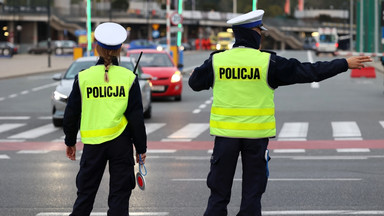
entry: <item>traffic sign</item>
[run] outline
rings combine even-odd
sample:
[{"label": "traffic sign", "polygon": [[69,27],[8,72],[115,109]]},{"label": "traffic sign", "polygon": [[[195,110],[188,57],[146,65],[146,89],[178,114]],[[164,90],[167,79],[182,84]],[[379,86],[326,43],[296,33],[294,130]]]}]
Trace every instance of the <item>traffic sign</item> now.
[{"label": "traffic sign", "polygon": [[171,14],[170,19],[172,25],[175,25],[182,24],[183,18],[184,17],[180,16],[182,15],[176,12],[175,12]]}]

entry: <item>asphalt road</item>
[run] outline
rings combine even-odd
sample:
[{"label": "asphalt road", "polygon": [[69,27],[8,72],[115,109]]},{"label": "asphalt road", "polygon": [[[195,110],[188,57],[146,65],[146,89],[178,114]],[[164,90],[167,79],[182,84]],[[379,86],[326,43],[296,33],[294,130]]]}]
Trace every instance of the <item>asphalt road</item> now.
[{"label": "asphalt road", "polygon": [[[349,72],[320,83],[304,84],[278,88],[275,96],[278,136],[271,143],[270,180],[262,202],[264,215],[384,215],[384,166],[384,116],[383,74],[377,73],[376,79],[358,78],[350,78]],[[75,179],[79,163],[70,161],[64,155],[61,130],[51,126],[49,97],[54,88],[54,82],[51,78],[52,74],[40,74],[4,80],[0,80],[0,163],[0,215],[11,216],[27,215],[38,216],[68,215],[75,198]],[[209,195],[205,180],[209,170],[209,161],[213,139],[207,130],[212,93],[208,91],[197,93],[191,91],[187,84],[188,72],[195,66],[201,63],[209,53],[192,53],[185,57],[185,72],[182,102],[165,99],[155,100],[153,104],[153,118],[146,120],[149,143],[147,166],[148,173],[146,177],[147,187],[145,191],[134,190],[130,203],[131,215],[202,215]],[[94,215],[107,215],[108,176],[106,172],[94,206]],[[239,159],[228,215],[235,215],[239,208],[241,193],[241,163]],[[331,60],[330,56],[315,57],[313,53],[283,51],[278,54],[304,61]]]}]

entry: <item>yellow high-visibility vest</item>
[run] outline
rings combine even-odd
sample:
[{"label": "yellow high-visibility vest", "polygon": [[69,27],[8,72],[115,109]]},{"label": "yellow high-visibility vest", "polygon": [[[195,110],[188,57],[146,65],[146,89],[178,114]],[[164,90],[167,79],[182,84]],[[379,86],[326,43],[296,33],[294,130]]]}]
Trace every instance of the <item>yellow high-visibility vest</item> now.
[{"label": "yellow high-visibility vest", "polygon": [[213,101],[210,118],[210,134],[218,136],[236,138],[261,138],[274,137],[276,134],[274,96],[274,90],[267,84],[267,76],[270,57],[270,53],[260,52],[259,50],[250,48],[233,48],[233,49],[213,55],[214,82],[213,89]]},{"label": "yellow high-visibility vest", "polygon": [[79,73],[78,77],[82,100],[81,120],[80,131],[82,142],[86,144],[99,144],[113,139],[119,136],[124,130],[128,122],[124,114],[128,105],[129,91],[136,77],[133,72],[123,67],[117,66],[110,66],[108,74],[109,78],[109,82],[104,82],[105,69],[104,65],[90,66],[90,68]]}]

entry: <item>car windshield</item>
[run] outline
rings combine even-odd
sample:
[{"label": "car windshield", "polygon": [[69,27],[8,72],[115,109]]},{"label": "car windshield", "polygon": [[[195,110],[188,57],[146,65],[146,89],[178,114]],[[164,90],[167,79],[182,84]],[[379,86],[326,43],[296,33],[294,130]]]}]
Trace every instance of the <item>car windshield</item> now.
[{"label": "car windshield", "polygon": [[328,43],[332,43],[336,41],[336,39],[335,35],[323,34],[321,35],[320,36],[320,42]]},{"label": "car windshield", "polygon": [[[64,79],[74,79],[75,76],[81,71],[87,69],[92,66],[96,65],[96,61],[80,61],[78,62],[74,62],[67,71],[64,76]],[[128,69],[133,71],[133,67],[134,69],[132,62],[126,61],[124,61],[120,63],[120,66],[122,66]]]},{"label": "car windshield", "polygon": [[[139,63],[141,67],[172,67],[174,66],[167,54],[163,53],[143,53]],[[139,54],[134,53],[136,54],[131,54],[132,57],[136,59],[138,58]]]}]

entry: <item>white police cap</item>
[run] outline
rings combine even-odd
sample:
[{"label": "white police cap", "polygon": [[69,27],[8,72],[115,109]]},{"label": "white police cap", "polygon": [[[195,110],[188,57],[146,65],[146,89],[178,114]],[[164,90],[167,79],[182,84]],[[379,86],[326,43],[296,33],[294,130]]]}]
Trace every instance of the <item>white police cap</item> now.
[{"label": "white police cap", "polygon": [[126,40],[127,36],[127,32],[125,28],[120,25],[116,23],[108,22],[100,24],[96,28],[94,34],[94,36],[100,46],[106,49],[114,50],[119,49],[124,41]]},{"label": "white police cap", "polygon": [[235,27],[252,28],[257,27],[261,29],[262,30],[267,30],[264,26],[263,28],[262,19],[262,18],[264,14],[264,10],[255,10],[245,14],[235,17],[227,21],[227,24],[230,24]]}]

